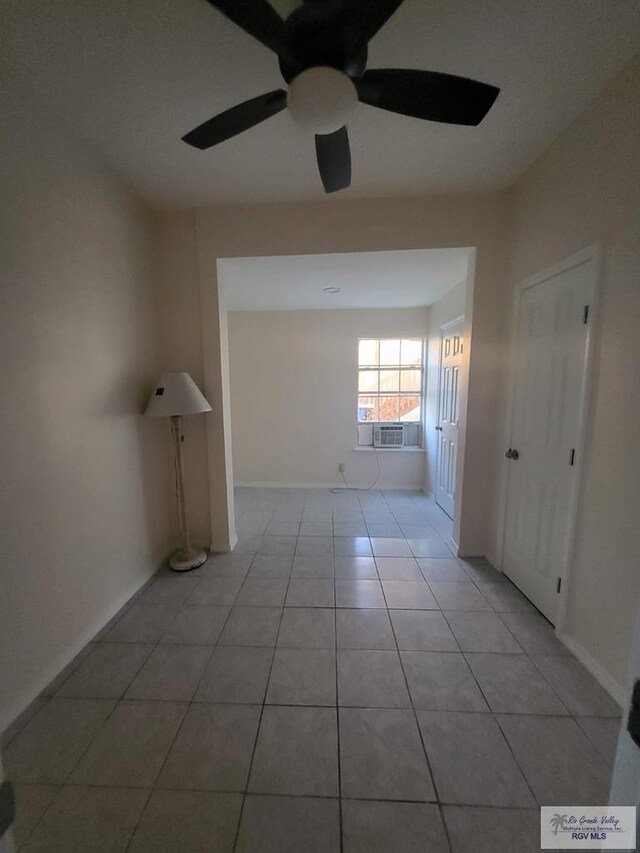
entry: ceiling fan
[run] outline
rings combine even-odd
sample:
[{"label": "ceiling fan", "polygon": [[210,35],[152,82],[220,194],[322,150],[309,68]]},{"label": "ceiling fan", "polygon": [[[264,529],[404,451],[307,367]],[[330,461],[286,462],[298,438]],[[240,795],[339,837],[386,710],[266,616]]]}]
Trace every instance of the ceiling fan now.
[{"label": "ceiling fan", "polygon": [[283,78],[289,85],[288,91],[277,89],[240,104],[208,120],[184,136],[182,140],[202,151],[240,133],[287,108],[298,123],[315,133],[317,162],[324,189],[329,193],[349,187],[351,180],[351,155],[346,124],[358,101],[390,111],[431,121],[474,126],[481,122],[493,104],[500,90],[492,85],[440,72],[405,69],[366,70],[368,43],[401,4],[403,0],[305,0],[284,21],[267,0],[206,0],[234,23],[276,53]]}]

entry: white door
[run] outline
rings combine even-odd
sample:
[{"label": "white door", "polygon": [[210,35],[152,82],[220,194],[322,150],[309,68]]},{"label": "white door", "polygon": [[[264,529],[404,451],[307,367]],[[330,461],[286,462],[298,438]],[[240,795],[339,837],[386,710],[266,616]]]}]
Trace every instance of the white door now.
[{"label": "white door", "polygon": [[554,625],[556,622],[558,597],[569,554],[581,429],[589,323],[589,309],[595,288],[595,260],[591,258],[562,271],[534,281],[523,289],[520,296],[512,392],[512,423],[510,445],[506,452],[509,463],[505,524],[503,570]]},{"label": "white door", "polygon": [[463,347],[463,317],[442,327],[441,336],[441,348],[438,405],[438,416],[436,428],[438,434],[437,449],[436,502],[453,519],[454,511],[459,412],[460,381]]}]

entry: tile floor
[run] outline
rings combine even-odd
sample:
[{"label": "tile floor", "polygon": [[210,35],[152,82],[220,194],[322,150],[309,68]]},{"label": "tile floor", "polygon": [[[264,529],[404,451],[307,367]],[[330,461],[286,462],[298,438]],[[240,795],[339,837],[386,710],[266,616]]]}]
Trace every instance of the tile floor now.
[{"label": "tile floor", "polygon": [[538,850],[538,804],[605,803],[620,709],[557,640],[551,628],[520,593],[484,560],[457,561],[447,546],[451,523],[430,499],[417,493],[238,489],[237,504],[239,542],[233,554],[212,556],[202,568],[183,576],[163,570],[97,637],[4,737],[4,763],[18,795],[17,848],[25,853],[419,853],[527,853]]}]

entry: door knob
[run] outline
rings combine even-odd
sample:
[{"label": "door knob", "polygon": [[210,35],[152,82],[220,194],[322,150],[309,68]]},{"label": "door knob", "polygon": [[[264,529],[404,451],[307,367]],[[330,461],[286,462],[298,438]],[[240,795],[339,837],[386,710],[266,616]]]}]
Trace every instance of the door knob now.
[{"label": "door knob", "polygon": [[435,430],[440,431],[442,431],[442,426],[435,426]]},{"label": "door knob", "polygon": [[505,454],[506,458],[511,459],[515,461],[519,459],[519,454],[518,450],[509,448],[506,452]]}]

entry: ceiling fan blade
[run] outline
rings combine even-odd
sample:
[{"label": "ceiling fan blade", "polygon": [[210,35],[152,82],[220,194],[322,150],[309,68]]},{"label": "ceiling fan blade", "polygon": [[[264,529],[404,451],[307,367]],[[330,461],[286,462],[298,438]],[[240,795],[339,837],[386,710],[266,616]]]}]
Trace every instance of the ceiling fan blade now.
[{"label": "ceiling fan blade", "polygon": [[346,47],[348,55],[354,55],[368,43],[384,25],[404,0],[345,0],[343,10],[345,26]]},{"label": "ceiling fan blade", "polygon": [[254,98],[217,115],[197,127],[182,137],[183,141],[192,146],[201,150],[207,149],[252,127],[284,109],[287,102],[287,95],[284,90],[279,89]]},{"label": "ceiling fan blade", "polygon": [[324,188],[326,193],[336,192],[349,186],[351,182],[351,155],[347,128],[343,127],[333,133],[315,136],[318,167]]},{"label": "ceiling fan blade", "polygon": [[206,0],[234,23],[274,52],[279,54],[288,53],[285,22],[267,0]]},{"label": "ceiling fan blade", "polygon": [[483,120],[499,94],[500,89],[491,85],[461,77],[437,72],[399,69],[368,70],[356,83],[360,101],[390,111],[427,120],[455,124],[476,126]]}]

